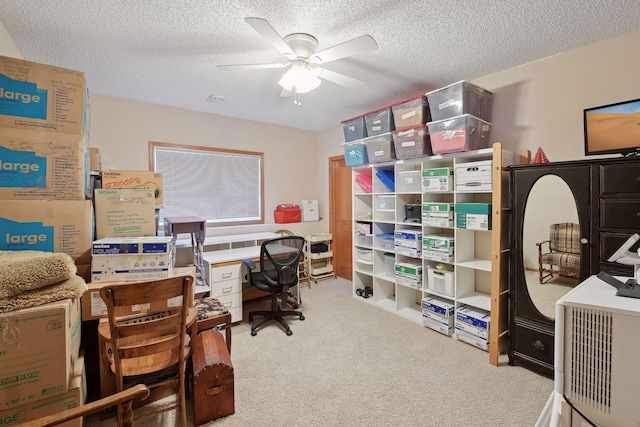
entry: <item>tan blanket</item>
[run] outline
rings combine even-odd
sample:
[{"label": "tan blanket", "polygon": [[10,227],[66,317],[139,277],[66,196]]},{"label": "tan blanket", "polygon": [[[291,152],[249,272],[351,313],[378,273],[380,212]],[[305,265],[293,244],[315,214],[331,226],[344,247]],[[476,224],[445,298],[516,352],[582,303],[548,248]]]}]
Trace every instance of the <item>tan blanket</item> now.
[{"label": "tan blanket", "polygon": [[5,300],[13,296],[61,282],[75,277],[77,270],[76,266],[70,256],[64,253],[56,253],[37,251],[0,251],[0,300]]},{"label": "tan blanket", "polygon": [[83,278],[75,276],[71,278],[49,286],[43,287],[19,294],[6,299],[0,299],[0,313],[4,313],[21,309],[37,306],[56,301],[72,298],[80,297],[88,288]]}]

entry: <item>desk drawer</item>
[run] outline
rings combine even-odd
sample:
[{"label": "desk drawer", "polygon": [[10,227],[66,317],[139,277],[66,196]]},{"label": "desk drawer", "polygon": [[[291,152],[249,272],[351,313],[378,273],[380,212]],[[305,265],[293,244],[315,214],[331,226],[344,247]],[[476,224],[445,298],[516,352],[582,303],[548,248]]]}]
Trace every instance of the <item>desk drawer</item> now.
[{"label": "desk drawer", "polygon": [[211,296],[218,298],[224,296],[242,292],[242,281],[238,279],[230,279],[232,280],[227,280],[215,282],[211,283]]},{"label": "desk drawer", "polygon": [[232,316],[232,322],[236,322],[242,320],[242,292],[237,293],[215,297],[231,312]]},{"label": "desk drawer", "polygon": [[212,285],[216,282],[224,281],[232,279],[237,279],[241,277],[242,273],[242,263],[237,263],[239,264],[234,264],[217,267],[213,266],[211,267],[209,280]]}]

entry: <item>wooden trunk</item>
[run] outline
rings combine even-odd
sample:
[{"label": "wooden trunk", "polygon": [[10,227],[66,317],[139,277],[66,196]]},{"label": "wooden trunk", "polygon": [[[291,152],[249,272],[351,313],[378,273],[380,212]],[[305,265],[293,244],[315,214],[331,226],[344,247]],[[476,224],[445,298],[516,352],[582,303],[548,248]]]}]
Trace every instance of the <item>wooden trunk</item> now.
[{"label": "wooden trunk", "polygon": [[194,424],[198,426],[224,416],[232,415],[235,411],[234,400],[234,373],[226,343],[221,333],[214,330],[206,330],[198,335],[193,341],[192,346]]}]

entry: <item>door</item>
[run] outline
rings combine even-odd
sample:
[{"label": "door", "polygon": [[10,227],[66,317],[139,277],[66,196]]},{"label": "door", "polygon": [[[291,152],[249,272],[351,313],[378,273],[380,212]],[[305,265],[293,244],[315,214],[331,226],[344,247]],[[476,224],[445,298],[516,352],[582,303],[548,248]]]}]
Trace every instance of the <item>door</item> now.
[{"label": "door", "polygon": [[329,194],[330,230],[333,236],[332,247],[334,254],[333,258],[335,275],[352,281],[352,176],[352,172],[350,167],[346,166],[344,156],[336,156],[329,158]]}]

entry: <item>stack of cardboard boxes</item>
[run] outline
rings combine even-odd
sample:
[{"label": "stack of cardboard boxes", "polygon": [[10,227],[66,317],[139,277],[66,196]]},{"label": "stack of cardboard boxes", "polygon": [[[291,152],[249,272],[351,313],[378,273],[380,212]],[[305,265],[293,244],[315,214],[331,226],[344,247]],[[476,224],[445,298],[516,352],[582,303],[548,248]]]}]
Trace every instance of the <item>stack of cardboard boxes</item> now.
[{"label": "stack of cardboard boxes", "polygon": [[[92,203],[90,199],[87,120],[88,114],[87,92],[84,73],[0,56],[0,250],[34,250],[66,253],[72,257],[81,272],[88,269],[93,231]],[[3,338],[0,342],[0,417],[1,425],[13,425],[82,404],[86,393],[83,387],[84,364],[80,355],[80,300],[75,298],[2,314],[0,321],[0,330]]]}]

